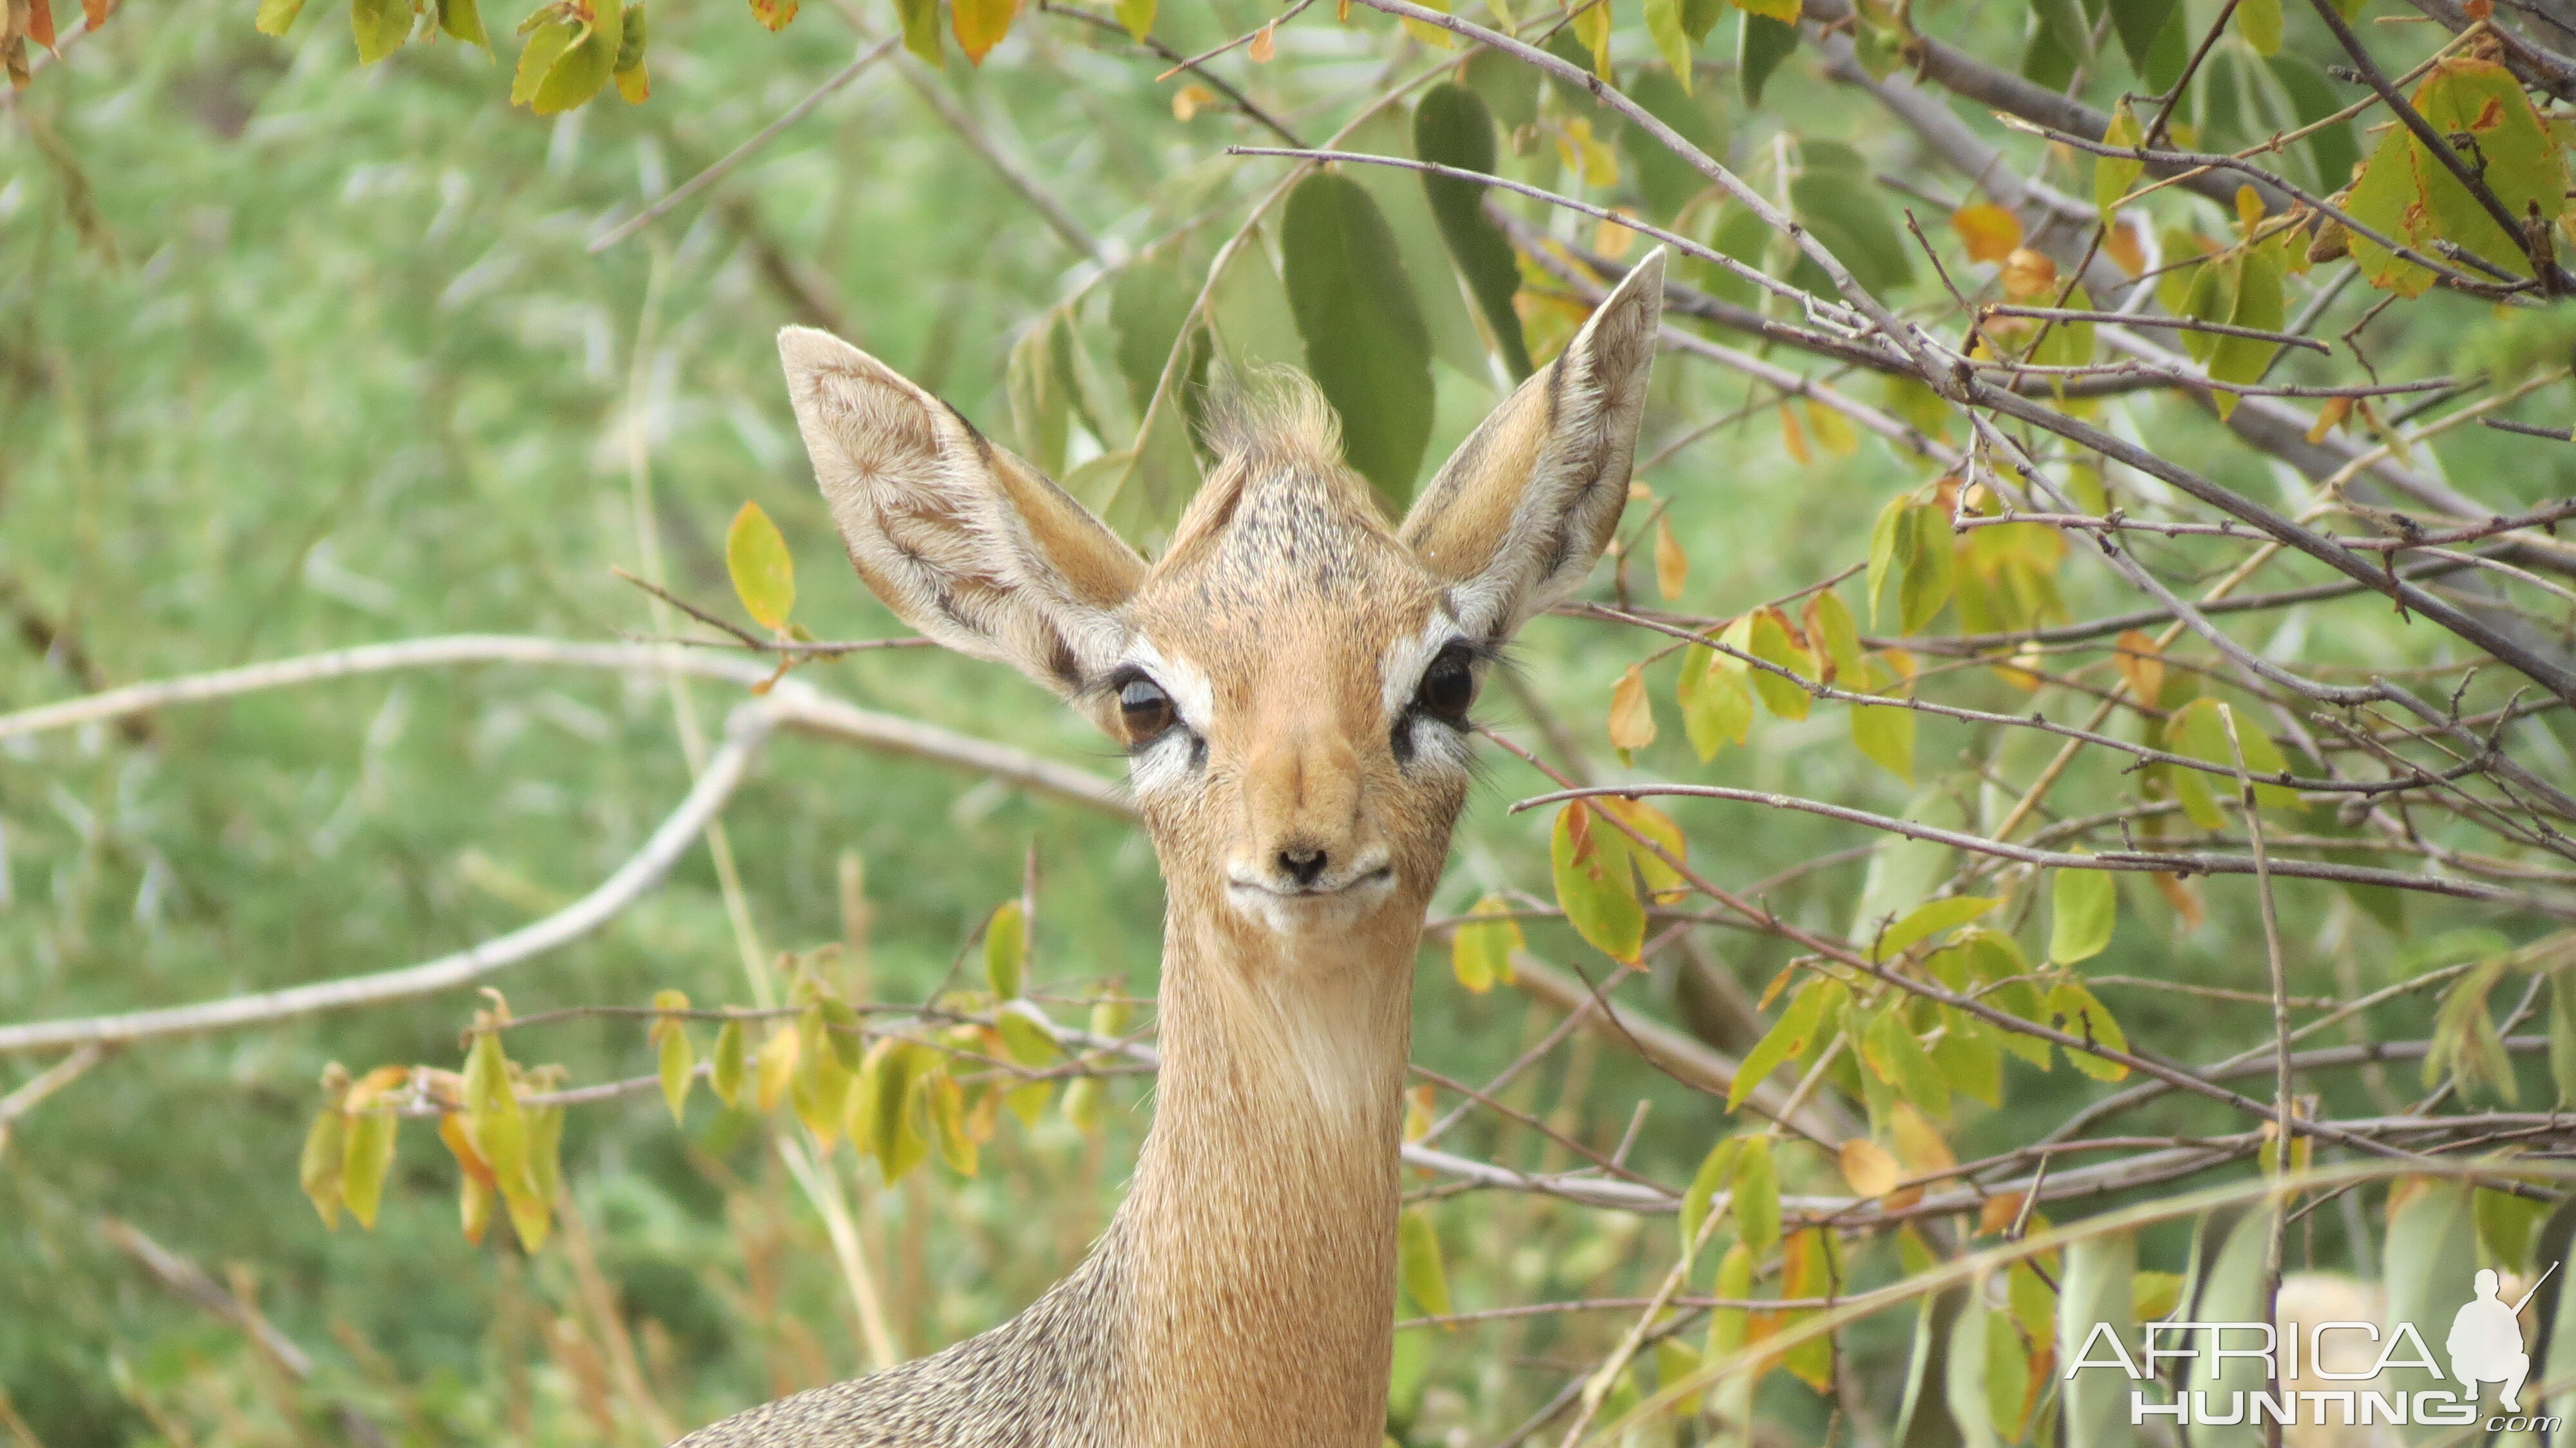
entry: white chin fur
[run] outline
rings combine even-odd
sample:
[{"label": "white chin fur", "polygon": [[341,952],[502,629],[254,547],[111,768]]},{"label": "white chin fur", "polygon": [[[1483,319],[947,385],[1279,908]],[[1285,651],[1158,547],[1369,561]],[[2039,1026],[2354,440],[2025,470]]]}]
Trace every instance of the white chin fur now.
[{"label": "white chin fur", "polygon": [[1330,893],[1284,895],[1252,885],[1228,882],[1225,897],[1237,913],[1284,938],[1346,932],[1382,908],[1394,893],[1395,883],[1391,873],[1380,873]]}]

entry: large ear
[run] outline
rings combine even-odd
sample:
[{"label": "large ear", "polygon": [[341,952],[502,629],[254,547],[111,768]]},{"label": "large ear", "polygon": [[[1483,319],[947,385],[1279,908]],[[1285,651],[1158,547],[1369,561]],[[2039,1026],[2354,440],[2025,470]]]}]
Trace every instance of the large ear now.
[{"label": "large ear", "polygon": [[823,331],[789,326],[780,333],[779,346],[793,407],[819,483],[856,569],[873,592],[909,624],[951,649],[1011,664],[1060,694],[1073,695],[1115,663],[1123,631],[1116,614],[1146,571],[1142,559],[1092,514],[1025,462],[990,444],[954,410],[858,349]]},{"label": "large ear", "polygon": [[1449,588],[1461,625],[1477,637],[1501,638],[1584,578],[1611,538],[1625,502],[1662,309],[1664,254],[1660,247],[1632,269],[1560,356],[1524,383],[1459,447],[1409,513],[1399,535]]}]

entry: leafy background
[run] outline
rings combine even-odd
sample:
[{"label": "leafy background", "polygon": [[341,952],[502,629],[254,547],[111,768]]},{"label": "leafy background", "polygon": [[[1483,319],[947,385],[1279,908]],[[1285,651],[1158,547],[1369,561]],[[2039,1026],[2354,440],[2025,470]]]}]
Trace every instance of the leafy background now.
[{"label": "leafy background", "polygon": [[[0,651],[0,701],[18,708],[108,686],[379,640],[483,630],[601,641],[658,627],[617,567],[649,571],[648,529],[676,594],[732,617],[724,528],[745,499],[775,517],[799,565],[799,621],[826,639],[901,631],[848,577],[795,439],[769,339],[783,321],[830,326],[1033,451],[1004,382],[1032,326],[1062,325],[1088,370],[1073,452],[1125,449],[1211,257],[1288,165],[1222,153],[1278,138],[1094,21],[1032,6],[983,64],[881,62],[693,203],[595,256],[588,243],[811,92],[899,17],[819,5],[774,35],[726,5],[654,12],[650,96],[536,116],[503,103],[514,16],[486,15],[503,55],[419,42],[362,71],[341,14],[318,6],[271,39],[236,2],[137,0],[19,91],[0,120],[0,596],[21,644]],[[460,1240],[454,1163],[411,1126],[374,1232],[322,1230],[293,1169],[326,1061],[454,1063],[472,1002],[446,999],[125,1051],[18,1123],[0,1161],[0,1375],[19,1435],[45,1444],[305,1442],[330,1433],[319,1404],[355,1403],[402,1441],[635,1442],[867,1364],[824,1234],[773,1148],[792,1124],[698,1103],[679,1131],[650,1094],[571,1113],[563,1150],[580,1249]],[[580,894],[632,852],[689,781],[672,692],[651,676],[501,666],[403,672],[0,742],[0,1020],[39,1020],[194,1000],[416,961],[503,932]],[[1032,972],[1055,995],[1153,986],[1160,885],[1133,829],[1007,787],[823,742],[781,738],[724,816],[762,953],[844,939],[840,859],[866,862],[868,991],[920,1002],[946,982],[1036,845],[1044,870]],[[1645,471],[1687,576],[1658,591],[1647,539],[1595,591],[1722,619],[1865,562],[1868,518],[1936,470],[1717,369],[1666,358],[1640,455],[1743,411]],[[1149,1101],[1134,1078],[1111,1078],[1099,1129],[1004,1122],[972,1179],[934,1165],[887,1189],[845,1149],[835,1157],[907,1355],[1000,1321],[1072,1263],[1113,1205]],[[1703,764],[1678,727],[1670,661],[1649,675],[1661,733],[1615,765],[1605,724],[1621,675],[1663,641],[1556,617],[1533,623],[1490,713],[1503,732],[1602,771],[1782,791],[1896,814],[1945,806],[1991,818],[2055,743],[1922,718],[1911,784],[1846,747],[1842,708],[1775,720]],[[1643,13],[1606,6],[1619,73],[1767,191],[1788,195],[1874,287],[1923,308],[1943,298],[1898,221],[1910,205],[1960,274],[1979,275],[1947,220],[1965,187],[1801,53],[1749,104],[1726,15],[1682,98]],[[1508,1194],[1440,1201],[1437,1234],[1457,1308],[1652,1292],[1675,1254],[1666,1220]],[[703,850],[608,930],[500,978],[513,1008],[743,999],[741,947]],[[1404,1333],[1393,1426],[1411,1442],[1493,1442],[1616,1342],[1625,1318],[1585,1313]],[[1410,489],[1409,428],[1433,463],[1501,396],[1511,361],[1448,270],[1416,177],[1349,166],[1389,215],[1424,334],[1350,343],[1428,371],[1434,410],[1392,423],[1380,487]],[[1311,141],[1395,99],[1350,145],[1407,151],[1406,101],[1462,59],[1370,12],[1319,8],[1276,31],[1275,58],[1221,68]],[[1479,68],[1467,79],[1534,128],[1500,147],[1500,173],[1665,218],[1731,250],[1726,215],[1618,119],[1565,89]],[[1766,893],[1781,916],[1835,938],[1912,901],[1862,833],[1809,816],[1672,800],[1695,861],[1738,886],[1843,851]],[[2294,994],[2336,997],[2545,937],[2540,917],[2419,898],[2402,938],[2322,883],[2280,886]],[[1601,1151],[1651,1102],[1628,1164],[1678,1187],[1733,1124],[1720,1103],[1581,1033],[1507,1099]],[[1102,741],[1014,676],[926,651],[888,650],[799,671],[840,697],[1110,772]],[[2262,991],[2256,895],[2237,880],[2198,891],[2196,926],[2139,876],[2119,876],[2117,932],[2087,972]],[[2569,322],[2436,290],[2371,334],[2380,374],[2527,376],[2564,363]],[[1552,898],[1544,812],[1505,813],[1547,781],[1497,752],[1436,909]],[[1464,990],[1436,940],[1421,960],[1416,1060],[1462,1080],[1486,1079],[1561,1016],[1523,994]],[[1756,996],[1795,952],[1777,937],[1702,929],[1700,966],[1667,949],[1627,999],[1739,1052],[1752,1043],[1717,1001]],[[2246,640],[2309,667],[2448,665],[2457,647],[2369,602],[2267,616]],[[1763,1381],[1765,1416],[1796,1442],[1883,1423],[1912,1326],[1883,1316],[1843,1336],[1850,1415],[1788,1373]],[[303,1392],[279,1388],[237,1327],[159,1289],[114,1242],[113,1219],[203,1262],[319,1362]],[[2571,492],[2576,453],[2470,426],[2421,451],[2501,510]],[[2114,403],[2115,426],[2250,497],[2297,491],[2184,397]],[[2102,984],[2131,1042],[2192,1061],[2268,1040],[2263,1011]],[[2287,115],[2279,73],[2232,39],[2183,112],[2205,145],[2250,144]],[[2059,1067],[1955,1118],[1960,1159],[2026,1142],[2105,1090]],[[1970,53],[2047,75],[2048,8],[1950,0],[1912,15]],[[650,1073],[654,1054],[636,1021],[582,1019],[522,1047],[586,1083]],[[2298,1262],[2376,1272],[2385,1204],[2348,1196],[2292,1236]],[[1146,542],[1187,492],[1187,442],[1150,439],[1110,511]],[[1185,55],[1259,27],[1276,9],[1221,1],[1156,17],[1153,37]],[[1448,1141],[1467,1155],[1557,1170],[1563,1149],[1483,1115]],[[2244,1129],[2222,1111],[2168,1097],[2131,1120],[2141,1135]],[[1530,953],[1598,976],[1614,968],[1561,921],[1527,920]],[[2108,575],[2068,568],[2055,584],[2078,619],[2132,606]],[[2532,768],[2569,779],[2564,712],[2515,728]],[[1983,669],[1949,679],[1953,702],[2025,711],[2032,696]],[[2090,196],[2091,158],[2016,142],[2026,167]],[[1518,314],[1541,352],[1572,320],[1540,278]],[[2423,1037],[2431,1002],[2404,998],[2360,1023],[2369,1038]],[[2059,807],[2112,808],[2132,783],[2094,762]],[[2107,45],[2070,81],[2102,103],[2135,83]],[[1843,1191],[1832,1159],[1798,1150],[1781,1163],[1787,1190]],[[2225,237],[2217,205],[2168,191],[2159,221]],[[983,151],[992,150],[1098,243],[1087,257]],[[1996,920],[2039,951],[2048,918],[2032,885]],[[2401,1098],[2348,1072],[2317,1083],[2343,1111]],[[738,694],[700,681],[675,706],[711,730]],[[1514,212],[1586,247],[1623,239],[1515,200]],[[2140,1262],[2180,1271],[2188,1223],[2147,1233]],[[1899,1270],[1885,1237],[1850,1244],[1856,1279]],[[2203,578],[2222,555],[2175,539],[2156,563]],[[2331,64],[2330,41],[2294,15],[2286,54]],[[2330,337],[2379,299],[2356,286],[2315,330]],[[2563,381],[2518,414],[2564,424]],[[2182,0],[2195,38],[2218,7]]]}]

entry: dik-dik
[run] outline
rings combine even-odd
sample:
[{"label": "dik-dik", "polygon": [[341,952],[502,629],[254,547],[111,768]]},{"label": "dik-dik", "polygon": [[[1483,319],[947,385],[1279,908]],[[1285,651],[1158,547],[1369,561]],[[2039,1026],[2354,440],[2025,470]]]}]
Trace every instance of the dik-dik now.
[{"label": "dik-dik", "polygon": [[779,339],[794,408],[818,480],[861,579],[906,622],[952,649],[1015,666],[1089,715],[1128,752],[1131,784],[1167,884],[1156,1114],[1125,1201],[1083,1264],[1014,1320],[923,1360],[751,1409],[681,1440],[692,1448],[1377,1448],[1383,1432],[1394,1310],[1399,1148],[1416,944],[1470,780],[1469,714],[1485,664],[1520,624],[1585,577],[1613,534],[1627,492],[1662,304],[1660,252],[1634,269],[1562,355],[1520,387],[1452,456],[1398,526],[1341,459],[1333,414],[1306,385],[1237,408],[1212,431],[1216,462],[1161,558],[1150,564],[1067,494],[885,365],[826,333],[791,327]]}]

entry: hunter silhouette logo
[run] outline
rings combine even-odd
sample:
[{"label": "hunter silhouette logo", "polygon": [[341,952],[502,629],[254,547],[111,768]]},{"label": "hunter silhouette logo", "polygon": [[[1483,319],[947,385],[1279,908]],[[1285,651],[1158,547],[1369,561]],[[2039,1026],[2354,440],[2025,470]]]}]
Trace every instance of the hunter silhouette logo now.
[{"label": "hunter silhouette logo", "polygon": [[2456,1312],[2446,1342],[2454,1373],[2466,1393],[2476,1395],[2482,1383],[2502,1383],[2501,1405],[2509,1412],[2520,1413],[2519,1393],[2529,1373],[2530,1361],[2523,1344],[2519,1312],[2538,1289],[2538,1284],[2518,1302],[2509,1305],[2500,1300],[2498,1273],[2483,1269],[2475,1275],[2475,1296]]},{"label": "hunter silhouette logo", "polygon": [[[2524,1416],[2521,1394],[2533,1367],[2518,1316],[2560,1265],[2553,1262],[2519,1301],[2504,1301],[2498,1272],[2478,1270],[2471,1298],[2454,1313],[2444,1345],[2449,1370],[2447,1387],[2411,1389],[2392,1370],[2410,1370],[2414,1383],[2446,1379],[2442,1365],[2415,1324],[2326,1319],[2315,1324],[2163,1320],[2140,1324],[2138,1352],[2134,1357],[2109,1323],[2096,1323],[2064,1374],[2071,1380],[2081,1370],[2116,1368],[2141,1386],[2130,1393],[2130,1424],[2161,1420],[2178,1425],[2434,1425],[2463,1427],[2477,1422],[2483,1386],[2498,1385],[2503,1413],[2485,1419],[2488,1430],[2554,1432],[2564,1419]],[[2377,1344],[2375,1358],[2354,1354],[2364,1344]],[[2169,1386],[2164,1392],[2147,1387],[2161,1377]]]}]

